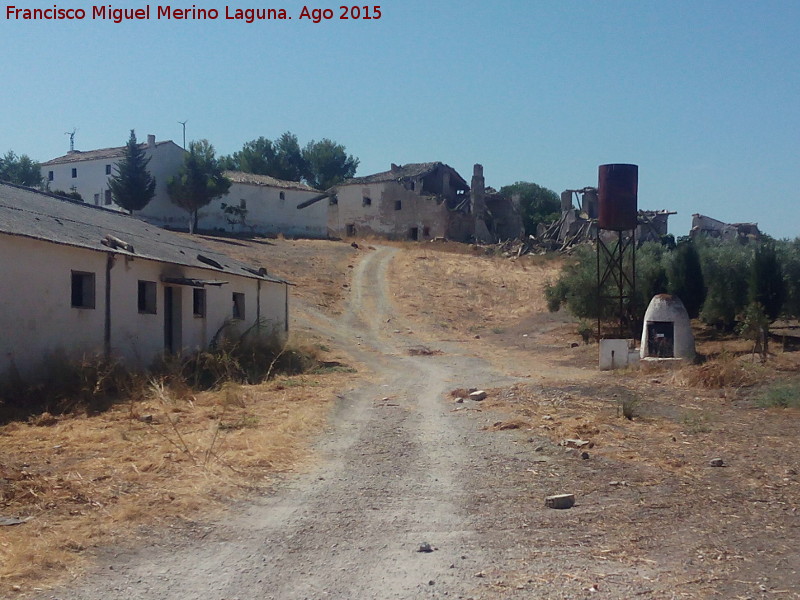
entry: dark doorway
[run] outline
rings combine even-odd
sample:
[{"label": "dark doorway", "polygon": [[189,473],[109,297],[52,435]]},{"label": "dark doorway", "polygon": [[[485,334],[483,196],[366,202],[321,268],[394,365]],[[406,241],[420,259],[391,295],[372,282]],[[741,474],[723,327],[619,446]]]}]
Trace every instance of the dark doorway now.
[{"label": "dark doorway", "polygon": [[409,237],[411,240],[418,241],[419,237],[419,229],[416,227],[411,227],[409,231]]},{"label": "dark doorway", "polygon": [[181,332],[181,289],[174,287],[164,287],[164,348],[167,353],[178,353],[182,347]]},{"label": "dark doorway", "polygon": [[649,322],[647,325],[647,355],[652,357],[665,358],[674,358],[674,322]]},{"label": "dark doorway", "polygon": [[346,224],[346,236],[349,237],[354,237],[356,234],[356,228],[354,224]]}]

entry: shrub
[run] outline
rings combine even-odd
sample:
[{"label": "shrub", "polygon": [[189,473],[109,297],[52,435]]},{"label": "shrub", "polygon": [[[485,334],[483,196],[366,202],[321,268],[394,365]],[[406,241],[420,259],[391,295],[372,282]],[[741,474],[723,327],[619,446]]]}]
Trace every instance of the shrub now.
[{"label": "shrub", "polygon": [[763,407],[771,407],[790,408],[788,407],[800,408],[800,382],[796,381],[784,382],[772,385],[763,389],[757,398],[757,403]]}]

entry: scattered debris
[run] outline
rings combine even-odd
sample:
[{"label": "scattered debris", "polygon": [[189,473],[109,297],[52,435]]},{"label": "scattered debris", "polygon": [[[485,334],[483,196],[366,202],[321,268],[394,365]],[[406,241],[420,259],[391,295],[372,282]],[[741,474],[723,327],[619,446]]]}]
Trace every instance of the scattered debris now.
[{"label": "scattered debris", "polygon": [[709,461],[709,465],[712,467],[723,467],[724,463],[723,459],[719,458],[715,458]]},{"label": "scattered debris", "polygon": [[545,498],[545,506],[554,509],[568,509],[574,506],[575,500],[574,494],[561,494],[550,496]]},{"label": "scattered debris", "polygon": [[0,517],[0,526],[12,526],[22,524],[34,518],[29,516],[30,517]]},{"label": "scattered debris", "polygon": [[440,350],[435,350],[422,345],[418,345],[420,346],[415,346],[408,349],[408,354],[414,356],[422,356],[439,355],[444,353]]},{"label": "scattered debris", "polygon": [[436,549],[432,547],[430,543],[426,542],[424,542],[419,545],[417,552],[422,553],[430,553],[432,552]]},{"label": "scattered debris", "polygon": [[487,393],[482,390],[472,390],[469,395],[469,399],[475,401],[481,401],[487,398]]},{"label": "scattered debris", "polygon": [[594,445],[589,441],[578,439],[564,439],[559,445],[569,448],[575,448],[579,449],[587,446],[591,448]]}]

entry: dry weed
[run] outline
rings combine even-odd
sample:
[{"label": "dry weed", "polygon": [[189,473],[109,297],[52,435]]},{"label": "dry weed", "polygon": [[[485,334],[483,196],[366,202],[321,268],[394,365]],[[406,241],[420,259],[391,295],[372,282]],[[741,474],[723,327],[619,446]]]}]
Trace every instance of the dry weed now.
[{"label": "dry weed", "polygon": [[542,291],[545,282],[558,273],[558,261],[546,261],[534,256],[524,256],[517,260],[491,256],[464,256],[471,253],[469,245],[459,245],[463,253],[445,250],[436,243],[427,246],[400,244],[402,250],[391,265],[392,294],[405,312],[416,320],[422,319],[436,328],[468,334],[486,330],[500,330],[535,312],[544,312],[546,307]]},{"label": "dry weed", "polygon": [[680,372],[683,384],[692,387],[698,387],[710,389],[749,387],[763,378],[765,370],[762,365],[753,363],[749,356],[742,356],[738,357],[727,353],[723,353],[717,357],[709,360],[701,365],[688,366]]}]

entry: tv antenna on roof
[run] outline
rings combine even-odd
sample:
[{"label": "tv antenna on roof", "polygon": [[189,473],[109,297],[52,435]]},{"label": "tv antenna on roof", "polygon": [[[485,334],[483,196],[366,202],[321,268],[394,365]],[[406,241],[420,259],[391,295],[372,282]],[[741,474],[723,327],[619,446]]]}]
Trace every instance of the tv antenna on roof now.
[{"label": "tv antenna on roof", "polygon": [[73,128],[72,132],[65,132],[65,135],[68,135],[70,138],[70,152],[74,152],[74,140],[77,129]]}]

